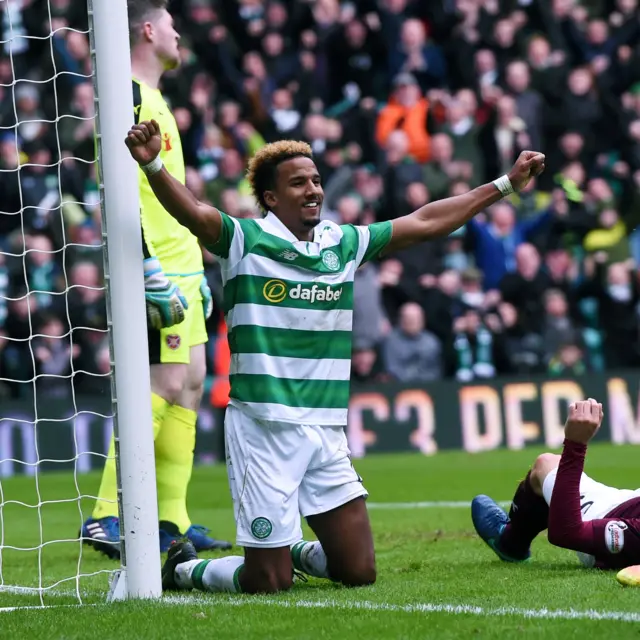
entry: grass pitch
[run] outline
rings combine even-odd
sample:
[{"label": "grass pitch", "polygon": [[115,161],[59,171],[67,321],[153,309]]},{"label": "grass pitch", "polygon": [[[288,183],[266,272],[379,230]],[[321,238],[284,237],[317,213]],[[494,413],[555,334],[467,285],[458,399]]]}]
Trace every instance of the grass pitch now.
[{"label": "grass pitch", "polygon": [[[66,474],[41,475],[37,485],[34,478],[24,477],[1,481],[2,539],[0,605],[0,638],[85,639],[89,636],[128,638],[187,638],[202,637],[255,639],[324,638],[503,638],[507,637],[546,638],[600,637],[637,638],[640,634],[640,590],[621,588],[613,573],[583,570],[572,553],[552,548],[542,536],[534,544],[532,562],[515,566],[501,563],[473,533],[468,503],[480,491],[506,502],[540,449],[529,449],[519,452],[502,451],[484,454],[445,453],[429,458],[419,455],[372,456],[355,463],[370,492],[371,515],[377,547],[378,581],[374,587],[348,590],[319,579],[296,584],[290,593],[271,597],[195,594],[166,596],[159,602],[104,604],[109,572],[118,566],[85,546],[82,552],[76,538],[80,524],[93,507],[90,499],[28,507],[11,501],[31,505],[78,496],[73,476]],[[197,468],[191,485],[190,508],[194,521],[212,526],[217,536],[233,539],[234,525],[224,467]],[[587,472],[599,481],[632,489],[640,485],[637,447],[593,446],[588,455]],[[93,474],[78,477],[80,494],[95,495],[100,477]],[[52,608],[8,610],[41,603],[39,595],[6,587],[45,587],[44,604]],[[46,542],[40,551],[17,551],[6,547],[36,547]],[[79,592],[85,606],[75,606]],[[75,580],[76,574],[95,574]]]}]

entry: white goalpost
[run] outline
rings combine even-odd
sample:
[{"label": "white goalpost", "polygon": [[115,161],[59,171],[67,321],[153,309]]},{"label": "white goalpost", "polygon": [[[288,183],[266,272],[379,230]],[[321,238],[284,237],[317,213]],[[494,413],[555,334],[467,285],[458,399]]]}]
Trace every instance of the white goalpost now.
[{"label": "white goalpost", "polygon": [[116,455],[119,483],[119,506],[122,547],[122,568],[113,584],[110,598],[143,597],[158,597],[161,593],[157,499],[151,409],[151,398],[142,258],[142,241],[139,213],[138,168],[123,143],[133,119],[133,101],[127,6],[126,0],[88,0],[89,24],[95,71],[99,163],[106,244],[105,271],[111,320],[110,325],[114,361],[114,388]]},{"label": "white goalpost", "polygon": [[[88,25],[70,24],[63,10],[77,8],[78,0],[48,0],[43,32],[30,32],[39,3],[28,0],[0,0],[0,106],[0,214],[0,612],[22,606],[39,606],[135,598],[155,598],[161,595],[157,506],[139,210],[137,168],[123,142],[134,118],[126,0],[88,0]],[[121,546],[120,565],[87,548],[77,535],[83,522],[91,515],[112,427],[115,435]],[[97,150],[89,156],[82,153],[82,142]],[[93,107],[84,100],[93,88]],[[84,175],[89,186],[77,185]],[[97,392],[95,381],[105,383]],[[104,280],[98,277],[103,264]]]}]

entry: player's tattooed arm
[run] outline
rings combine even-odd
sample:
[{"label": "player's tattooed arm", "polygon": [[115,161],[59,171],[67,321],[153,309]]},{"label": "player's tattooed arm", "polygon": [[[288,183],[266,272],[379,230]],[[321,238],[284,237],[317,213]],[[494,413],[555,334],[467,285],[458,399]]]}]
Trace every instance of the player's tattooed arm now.
[{"label": "player's tattooed arm", "polygon": [[206,246],[216,245],[221,233],[222,223],[220,214],[216,208],[198,201],[190,190],[173,177],[162,165],[159,158],[162,142],[160,128],[156,121],[152,120],[133,125],[128,134],[125,142],[132,156],[145,171],[154,193],[164,208],[181,224],[186,227]]},{"label": "player's tattooed arm", "polygon": [[516,192],[522,190],[532,178],[540,174],[544,169],[545,155],[536,152],[523,151],[508,176],[491,183],[483,185],[464,194],[430,203],[408,215],[395,219],[392,223],[393,227],[392,238],[384,253],[388,253],[438,237],[447,235],[459,228],[487,207],[503,198],[509,188]]}]

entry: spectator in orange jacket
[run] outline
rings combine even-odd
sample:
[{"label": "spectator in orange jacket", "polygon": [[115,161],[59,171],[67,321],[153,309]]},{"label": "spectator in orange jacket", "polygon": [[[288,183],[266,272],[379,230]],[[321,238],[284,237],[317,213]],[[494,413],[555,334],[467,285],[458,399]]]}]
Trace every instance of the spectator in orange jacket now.
[{"label": "spectator in orange jacket", "polygon": [[430,156],[430,137],[427,127],[427,119],[429,111],[429,101],[421,95],[420,88],[414,75],[404,71],[396,76],[393,83],[394,89],[391,99],[379,114],[376,126],[376,140],[380,146],[384,146],[390,134],[396,130],[403,130],[409,138],[409,154],[417,163],[424,163],[428,161]]},{"label": "spectator in orange jacket", "polygon": [[231,358],[227,334],[227,327],[223,318],[221,318],[218,326],[214,359],[214,378],[210,394],[210,400],[212,407],[223,409],[228,405],[230,387],[229,376],[230,362]]}]

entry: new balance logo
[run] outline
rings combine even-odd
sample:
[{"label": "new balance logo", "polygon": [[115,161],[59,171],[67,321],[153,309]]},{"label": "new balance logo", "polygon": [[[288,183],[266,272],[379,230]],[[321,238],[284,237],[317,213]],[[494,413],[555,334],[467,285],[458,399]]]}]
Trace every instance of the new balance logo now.
[{"label": "new balance logo", "polygon": [[290,261],[294,261],[295,259],[299,257],[299,256],[300,255],[295,252],[288,249],[285,249],[284,251],[279,254],[278,255],[286,260]]}]

